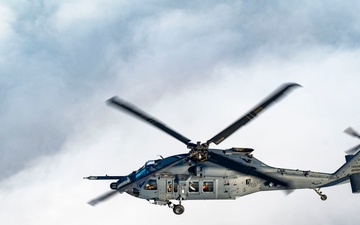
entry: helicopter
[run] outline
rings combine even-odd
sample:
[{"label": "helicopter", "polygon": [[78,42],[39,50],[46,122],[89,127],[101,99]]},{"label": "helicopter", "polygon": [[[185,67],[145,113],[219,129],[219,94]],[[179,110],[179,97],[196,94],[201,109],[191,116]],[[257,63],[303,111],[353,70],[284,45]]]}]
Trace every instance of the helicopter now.
[{"label": "helicopter", "polygon": [[[111,190],[87,203],[93,206],[114,196],[118,193],[126,193],[138,198],[144,199],[153,204],[167,206],[177,215],[181,215],[185,210],[182,202],[186,200],[215,200],[234,199],[261,191],[267,191],[282,190],[288,192],[298,189],[313,189],[324,202],[328,197],[319,189],[350,182],[353,193],[360,193],[360,150],[360,145],[354,147],[347,152],[345,164],[333,173],[327,173],[271,167],[253,156],[254,148],[234,147],[227,149],[217,149],[209,148],[210,144],[219,144],[240,128],[245,125],[278,100],[283,97],[290,91],[301,85],[294,83],[286,83],[281,86],[251,110],[232,124],[207,141],[194,143],[189,139],[143,111],[135,106],[116,96],[109,99],[107,103],[158,128],[186,145],[189,152],[158,159],[148,161],[140,168],[125,176],[89,176],[83,178],[90,180],[115,180],[110,185]],[[350,127],[344,131],[355,137],[360,138],[359,134]],[[172,203],[177,200],[178,204]]]}]

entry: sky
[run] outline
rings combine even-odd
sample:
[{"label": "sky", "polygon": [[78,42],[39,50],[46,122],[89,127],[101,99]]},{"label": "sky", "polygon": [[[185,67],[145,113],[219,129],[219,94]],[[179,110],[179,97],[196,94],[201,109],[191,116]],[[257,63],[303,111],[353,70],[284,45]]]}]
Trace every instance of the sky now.
[{"label": "sky", "polygon": [[360,142],[342,132],[350,126],[360,131],[360,108],[357,103],[360,65],[360,1],[234,1],[154,1],[74,0],[50,1],[2,0],[0,4],[0,155],[0,220],[2,224],[110,224],[126,222],[168,224],[206,223],[279,224],[359,224],[360,219],[357,215],[360,204],[360,195],[352,194],[349,184],[323,189],[328,198],[324,203],[313,190],[296,190],[288,196],[281,192],[261,192],[235,200],[207,201],[184,201],[185,213],[177,217],[168,207],[151,205],[146,201],[123,194],[93,208],[85,203],[109,190],[109,182],[82,180],[85,175],[126,175],[140,167],[148,160],[188,152],[185,145],[156,129],[106,105],[105,101],[115,95],[128,100],[194,141],[206,141],[240,117],[283,83],[294,82],[302,85],[219,145],[213,148],[250,147],[255,149],[254,156],[271,166],[333,173],[345,162],[344,151]]}]

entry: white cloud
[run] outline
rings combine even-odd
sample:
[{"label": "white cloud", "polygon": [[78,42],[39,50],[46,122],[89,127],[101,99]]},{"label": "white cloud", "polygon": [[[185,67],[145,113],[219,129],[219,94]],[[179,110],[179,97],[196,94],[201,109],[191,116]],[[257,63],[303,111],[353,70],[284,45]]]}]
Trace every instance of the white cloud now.
[{"label": "white cloud", "polygon": [[2,4],[0,4],[0,12],[2,16],[1,15],[0,24],[0,39],[3,43],[4,40],[6,40],[13,35],[12,23],[15,21],[15,17],[14,14],[9,8]]},{"label": "white cloud", "polygon": [[101,8],[101,2],[93,2],[79,1],[75,2],[72,1],[61,4],[57,11],[54,15],[53,18],[55,22],[55,27],[61,32],[69,29],[73,30],[87,28],[93,26],[93,23],[103,19],[105,12]]},{"label": "white cloud", "polygon": [[5,55],[4,53],[9,46],[9,43],[11,43],[11,38],[13,38],[14,34],[13,25],[15,21],[15,16],[12,10],[10,9],[5,5],[1,3],[0,4],[0,16],[1,14],[0,21],[0,64],[4,59]]}]

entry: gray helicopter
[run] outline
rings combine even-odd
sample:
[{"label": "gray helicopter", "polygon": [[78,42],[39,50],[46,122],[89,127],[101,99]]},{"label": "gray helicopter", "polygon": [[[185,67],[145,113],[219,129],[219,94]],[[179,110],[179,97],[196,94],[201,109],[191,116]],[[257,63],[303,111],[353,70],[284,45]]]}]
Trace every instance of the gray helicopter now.
[{"label": "gray helicopter", "polygon": [[[333,173],[324,173],[271,167],[252,156],[253,149],[235,147],[228,149],[209,149],[210,144],[219,144],[237,130],[249,122],[265,109],[281,98],[288,92],[299,85],[295,83],[288,83],[283,85],[248,113],[206,142],[192,143],[190,139],[185,137],[131,104],[115,96],[107,101],[111,105],[116,107],[156,127],[180,141],[190,149],[188,153],[175,155],[170,157],[147,161],[142,167],[126,176],[88,176],[83,179],[96,180],[115,180],[110,186],[110,191],[90,201],[89,204],[93,206],[112,197],[117,193],[127,193],[135,197],[148,200],[152,204],[169,206],[177,216],[185,212],[181,201],[188,200],[233,199],[261,191],[281,190],[290,191],[297,189],[313,189],[324,201],[328,198],[319,189],[350,182],[354,194],[360,192],[360,160],[359,145],[350,150],[346,156],[346,163]],[[345,130],[345,132],[360,139],[360,135],[350,128]],[[179,201],[175,205],[171,200]]]}]

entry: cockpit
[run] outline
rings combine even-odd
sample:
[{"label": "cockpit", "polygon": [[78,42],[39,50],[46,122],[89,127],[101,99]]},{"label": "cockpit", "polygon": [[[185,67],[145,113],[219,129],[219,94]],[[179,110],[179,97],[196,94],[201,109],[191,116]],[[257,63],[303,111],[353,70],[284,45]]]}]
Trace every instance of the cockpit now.
[{"label": "cockpit", "polygon": [[157,190],[157,183],[156,179],[151,179],[147,181],[144,187],[145,190]]},{"label": "cockpit", "polygon": [[151,168],[153,168],[154,165],[156,165],[157,160],[150,160],[146,162],[144,166],[143,166],[139,169],[137,170],[135,174],[135,178],[138,179],[145,176],[150,172]]}]

